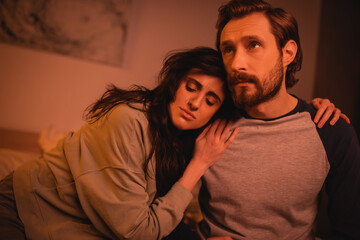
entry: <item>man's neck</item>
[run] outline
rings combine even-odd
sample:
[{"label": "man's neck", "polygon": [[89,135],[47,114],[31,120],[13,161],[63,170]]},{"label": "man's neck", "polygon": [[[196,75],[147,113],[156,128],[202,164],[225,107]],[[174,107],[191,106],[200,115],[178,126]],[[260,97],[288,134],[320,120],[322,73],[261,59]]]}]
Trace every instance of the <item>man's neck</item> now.
[{"label": "man's neck", "polygon": [[298,99],[294,97],[285,91],[280,91],[278,94],[269,100],[253,107],[248,107],[250,108],[245,107],[245,110],[250,117],[261,119],[271,119],[283,116],[291,111],[296,107],[298,100]]}]

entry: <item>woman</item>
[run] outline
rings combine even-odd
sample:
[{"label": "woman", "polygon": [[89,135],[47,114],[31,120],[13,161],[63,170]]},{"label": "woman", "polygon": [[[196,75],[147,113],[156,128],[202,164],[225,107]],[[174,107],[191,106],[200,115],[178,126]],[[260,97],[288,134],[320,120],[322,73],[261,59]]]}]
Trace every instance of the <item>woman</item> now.
[{"label": "woman", "polygon": [[130,92],[112,87],[88,111],[89,122],[78,131],[70,134],[58,143],[56,148],[46,153],[39,159],[26,163],[2,181],[0,185],[1,220],[7,227],[0,228],[0,234],[8,239],[25,239],[24,232],[29,239],[160,239],[170,233],[182,219],[184,210],[192,198],[191,191],[208,167],[214,164],[236,135],[237,130],[230,131],[231,124],[218,120],[207,126],[197,138],[193,155],[188,164],[183,155],[183,144],[181,139],[191,139],[204,126],[210,121],[216,112],[226,115],[231,109],[225,82],[226,76],[221,60],[216,51],[208,48],[196,48],[191,50],[175,53],[167,57],[159,76],[160,84],[151,91],[140,86]]}]

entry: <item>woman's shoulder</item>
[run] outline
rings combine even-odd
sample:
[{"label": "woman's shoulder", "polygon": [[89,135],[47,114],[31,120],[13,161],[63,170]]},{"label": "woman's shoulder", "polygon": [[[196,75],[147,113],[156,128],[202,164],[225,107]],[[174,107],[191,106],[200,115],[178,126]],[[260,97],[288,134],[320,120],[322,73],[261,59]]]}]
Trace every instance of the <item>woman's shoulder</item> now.
[{"label": "woman's shoulder", "polygon": [[82,139],[82,141],[76,141],[86,144],[82,146],[91,149],[91,152],[98,154],[101,153],[101,164],[104,164],[104,160],[108,165],[115,166],[121,166],[122,169],[127,169],[132,172],[143,173],[143,163],[147,155],[151,148],[151,144],[149,140],[148,127],[149,126],[146,114],[141,108],[141,104],[138,106],[130,106],[126,104],[119,104],[111,109],[107,114],[103,116],[97,121],[91,123],[87,123],[76,136]]},{"label": "woman's shoulder", "polygon": [[115,106],[97,120],[92,122],[86,122],[80,130],[84,133],[85,132],[92,131],[109,132],[109,134],[114,131],[126,131],[124,132],[138,131],[142,129],[148,128],[148,124],[149,124],[145,107],[143,104],[127,104],[119,104]]},{"label": "woman's shoulder", "polygon": [[118,123],[116,124],[123,123],[134,122],[134,121],[147,124],[148,122],[146,115],[146,110],[144,105],[142,104],[137,104],[133,103],[135,104],[120,104],[114,107],[105,118],[112,123]]}]

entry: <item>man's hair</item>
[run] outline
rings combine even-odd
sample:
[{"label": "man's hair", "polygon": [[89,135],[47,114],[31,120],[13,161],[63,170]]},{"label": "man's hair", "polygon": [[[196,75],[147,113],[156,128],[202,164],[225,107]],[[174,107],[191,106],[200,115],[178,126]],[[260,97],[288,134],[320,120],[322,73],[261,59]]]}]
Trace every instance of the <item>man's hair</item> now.
[{"label": "man's hair", "polygon": [[267,2],[260,0],[230,0],[229,2],[221,6],[220,7],[216,26],[217,30],[216,47],[220,53],[220,38],[222,30],[229,21],[234,18],[241,18],[256,12],[262,13],[266,16],[270,23],[272,32],[275,37],[280,54],[282,55],[282,49],[289,40],[294,40],[298,47],[296,55],[293,61],[288,65],[285,78],[286,84],[286,88],[291,88],[299,81],[295,77],[295,73],[301,69],[302,59],[303,58],[298,31],[298,27],[296,19],[291,14],[280,8],[274,8]]}]

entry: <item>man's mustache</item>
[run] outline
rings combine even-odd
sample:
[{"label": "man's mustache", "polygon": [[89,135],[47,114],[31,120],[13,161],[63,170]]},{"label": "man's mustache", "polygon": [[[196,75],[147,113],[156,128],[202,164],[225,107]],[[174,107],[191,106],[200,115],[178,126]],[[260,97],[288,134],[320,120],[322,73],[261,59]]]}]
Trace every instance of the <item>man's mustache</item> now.
[{"label": "man's mustache", "polygon": [[229,85],[232,86],[237,85],[239,83],[245,83],[245,82],[257,84],[258,82],[258,78],[256,76],[247,74],[245,73],[237,73],[235,74],[229,78]]}]

